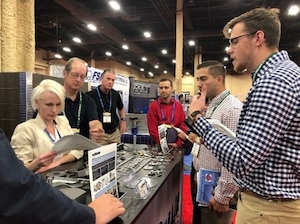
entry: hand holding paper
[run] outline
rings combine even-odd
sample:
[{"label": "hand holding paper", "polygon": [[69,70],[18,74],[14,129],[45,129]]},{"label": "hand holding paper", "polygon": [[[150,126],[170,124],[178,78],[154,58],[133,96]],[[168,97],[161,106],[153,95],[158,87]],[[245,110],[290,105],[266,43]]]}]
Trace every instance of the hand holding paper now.
[{"label": "hand holding paper", "polygon": [[72,150],[87,150],[96,148],[100,146],[100,145],[85,137],[81,135],[77,134],[72,134],[74,135],[68,135],[64,136],[53,145],[52,150],[53,151],[57,151],[55,152],[60,153]]},{"label": "hand holding paper", "polygon": [[185,138],[186,139],[190,141],[191,142],[193,142],[186,133],[181,130],[181,129],[174,126],[172,126],[179,134],[180,132],[179,136],[182,140],[182,136],[181,138],[180,134],[184,134],[183,135]]}]

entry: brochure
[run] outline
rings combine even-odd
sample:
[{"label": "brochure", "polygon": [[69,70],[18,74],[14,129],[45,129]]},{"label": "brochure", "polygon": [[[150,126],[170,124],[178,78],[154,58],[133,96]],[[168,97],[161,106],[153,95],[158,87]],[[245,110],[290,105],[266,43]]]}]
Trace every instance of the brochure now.
[{"label": "brochure", "polygon": [[218,180],[220,176],[220,172],[215,171],[206,169],[200,169],[200,170],[197,174],[197,178],[198,186],[196,200],[200,205],[204,206],[208,206],[208,204],[210,200],[213,195],[214,189],[217,184]]},{"label": "brochure", "polygon": [[88,163],[91,196],[92,200],[94,200],[102,194],[107,193],[112,194],[119,198],[118,186],[117,188],[116,169],[116,161],[117,143],[113,143],[108,145],[102,146],[88,151]]},{"label": "brochure", "polygon": [[231,138],[236,138],[236,136],[234,132],[233,132],[219,121],[220,120],[214,119],[207,119],[208,122],[216,129],[222,133],[226,135]]},{"label": "brochure", "polygon": [[52,148],[52,150],[57,152],[60,153],[67,151],[74,150],[87,150],[91,149],[98,148],[100,145],[87,138],[84,136],[77,134],[71,134],[73,135],[68,135],[64,136],[56,142],[54,144]]},{"label": "brochure", "polygon": [[158,126],[158,131],[160,143],[160,147],[161,147],[163,153],[166,154],[168,153],[169,149],[167,139],[167,126],[164,124],[162,124]]}]

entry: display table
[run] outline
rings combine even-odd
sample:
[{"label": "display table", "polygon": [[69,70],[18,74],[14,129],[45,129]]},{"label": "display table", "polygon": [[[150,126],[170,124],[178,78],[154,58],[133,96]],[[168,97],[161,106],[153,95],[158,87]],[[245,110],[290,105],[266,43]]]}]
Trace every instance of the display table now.
[{"label": "display table", "polygon": [[[147,152],[147,157],[141,154],[135,155],[131,152],[117,151],[117,175],[119,190],[123,195],[120,200],[125,204],[126,213],[111,222],[112,223],[123,224],[136,223],[182,223],[182,202],[183,168],[183,152],[180,150],[174,150],[167,156],[159,154],[154,156],[152,151]],[[142,199],[137,195],[134,189],[125,186],[121,179],[124,177],[124,168],[128,166],[133,158],[138,158],[147,163],[139,163],[140,167],[134,171],[136,177],[145,178],[156,183],[151,188],[150,192],[146,198]],[[81,159],[80,161],[65,164],[48,172],[63,170],[61,171],[68,171],[80,170],[84,165]],[[153,160],[157,161],[161,161],[161,166],[156,162],[158,166],[153,166],[153,169],[149,169],[149,164],[153,165]],[[89,195],[88,190],[86,195]],[[88,203],[89,199],[85,201]],[[120,157],[124,157],[121,160]]]},{"label": "display table", "polygon": [[[121,187],[120,189],[127,192],[122,199],[123,203],[125,204],[126,212],[125,214],[121,216],[122,220],[126,223],[181,223],[182,215],[182,195],[183,173],[183,157],[181,151],[173,151],[174,160],[169,163],[165,168],[160,177],[156,176],[153,178],[157,181],[157,185],[152,188],[149,196],[145,199],[138,199],[131,195],[135,195],[134,194],[132,189]],[[149,173],[149,170],[141,169],[137,174],[144,177],[147,177]]]}]

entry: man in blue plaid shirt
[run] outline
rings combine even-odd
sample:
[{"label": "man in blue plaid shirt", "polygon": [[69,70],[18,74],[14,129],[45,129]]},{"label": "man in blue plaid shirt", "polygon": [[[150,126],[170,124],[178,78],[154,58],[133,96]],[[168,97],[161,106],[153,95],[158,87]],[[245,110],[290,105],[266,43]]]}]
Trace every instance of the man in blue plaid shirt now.
[{"label": "man in blue plaid shirt", "polygon": [[246,70],[252,74],[253,85],[245,100],[237,127],[236,140],[230,139],[216,131],[201,114],[195,111],[201,111],[205,104],[206,89],[202,88],[201,97],[195,96],[190,106],[191,115],[189,120],[192,127],[203,140],[208,149],[221,161],[223,166],[235,175],[240,192],[237,208],[236,224],[261,223],[283,223],[296,224],[300,223],[300,88],[300,68],[289,57],[287,51],[278,51],[281,32],[281,24],[277,13],[271,9],[256,8],[233,19],[226,24],[223,30],[225,37],[229,39],[230,46],[228,52],[233,62],[234,69],[240,72]]}]

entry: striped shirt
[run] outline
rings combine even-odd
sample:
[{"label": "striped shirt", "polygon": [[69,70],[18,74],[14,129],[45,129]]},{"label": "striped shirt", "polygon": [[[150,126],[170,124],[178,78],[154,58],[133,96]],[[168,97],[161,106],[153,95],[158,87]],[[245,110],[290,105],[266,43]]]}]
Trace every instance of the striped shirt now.
[{"label": "striped shirt", "polygon": [[236,181],[241,188],[250,190],[257,194],[265,197],[278,198],[285,198],[300,199],[300,69],[295,63],[290,60],[286,51],[281,51],[268,58],[256,73],[256,77],[243,106],[237,130],[237,140],[230,139],[214,130],[211,126],[204,118],[200,118],[195,124],[194,127],[198,134],[203,137],[210,151],[221,161],[223,165],[237,177]]},{"label": "striped shirt", "polygon": [[[198,171],[203,168],[216,171],[221,173],[216,187],[214,191],[214,196],[219,203],[224,204],[229,204],[230,199],[233,197],[237,189],[236,185],[233,181],[233,174],[224,167],[222,167],[220,162],[214,156],[204,145],[201,145],[199,151],[198,156],[193,158],[193,164],[196,171]],[[225,90],[217,96],[212,99],[206,111],[206,117],[216,119],[218,120],[227,127],[234,132],[236,132],[237,125],[242,107],[242,103],[238,99],[232,95],[229,95],[229,91]]]}]

